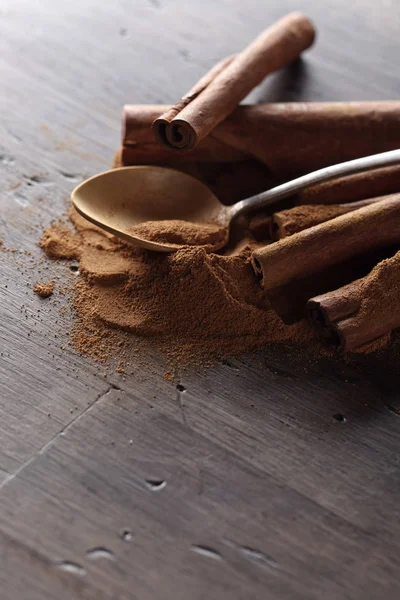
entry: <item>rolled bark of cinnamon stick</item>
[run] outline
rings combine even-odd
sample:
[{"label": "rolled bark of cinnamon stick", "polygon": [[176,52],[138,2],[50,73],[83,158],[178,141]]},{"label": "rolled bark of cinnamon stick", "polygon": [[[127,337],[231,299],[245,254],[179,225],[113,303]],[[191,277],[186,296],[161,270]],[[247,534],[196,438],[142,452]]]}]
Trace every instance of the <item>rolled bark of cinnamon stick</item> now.
[{"label": "rolled bark of cinnamon stick", "polygon": [[290,63],[312,44],[315,38],[315,30],[309,19],[300,13],[291,13],[266,30],[240,54],[226,59],[217,65],[208,73],[171,109],[165,112],[153,122],[153,130],[155,138],[162,145],[179,151],[192,149],[213,130],[217,124],[224,120],[247,95],[255,87],[270,73]]},{"label": "rolled bark of cinnamon stick", "polygon": [[[239,106],[204,139],[193,150],[177,153],[156,143],[151,131],[151,124],[155,117],[169,107],[164,106],[128,105],[124,107],[122,129],[122,164],[127,166],[134,164],[163,164],[177,167],[184,162],[230,163],[247,161],[263,166],[278,180],[282,181],[336,163],[400,147],[400,102],[381,101],[383,102],[283,103]],[[354,190],[349,200],[353,201],[400,191],[398,184],[400,172],[399,167],[392,167],[381,170],[373,188],[371,182],[371,174],[354,175]],[[337,194],[336,200],[316,196],[316,203],[340,203],[348,201]],[[298,203],[312,203],[307,198]],[[362,190],[357,197],[356,191],[359,186]],[[367,184],[363,185],[364,177]]]},{"label": "rolled bark of cinnamon stick", "polygon": [[400,200],[400,194],[396,195],[390,195],[362,200],[345,204],[311,205],[303,205],[284,210],[273,214],[270,221],[270,237],[274,242],[314,226],[332,219],[340,215],[348,213],[368,205],[398,196]]},{"label": "rolled bark of cinnamon stick", "polygon": [[307,302],[312,298],[340,288],[366,276],[381,261],[393,256],[398,251],[398,245],[379,249],[331,266],[326,268],[322,271],[273,289],[265,291],[265,295],[271,307],[286,325],[290,325],[307,317]]},{"label": "rolled bark of cinnamon stick", "polygon": [[[196,99],[212,82],[217,76],[221,73],[236,59],[236,55],[232,55],[220,61],[213,67],[193,86],[189,92],[185,95],[174,105],[168,108],[157,118],[153,120],[152,125],[153,133],[155,138],[158,143],[169,148],[175,148],[175,137],[170,143],[169,139],[171,134],[170,128],[170,124],[184,108]],[[186,142],[181,140],[181,144]],[[188,132],[190,137],[191,131]]]},{"label": "rolled bark of cinnamon stick", "polygon": [[316,332],[322,340],[344,351],[354,350],[368,343],[387,339],[393,329],[400,327],[400,251],[394,256],[381,262],[365,277],[351,283],[344,287],[310,299],[307,305],[310,320]]},{"label": "rolled bark of cinnamon stick", "polygon": [[400,165],[396,165],[353,175],[310,187],[297,195],[297,203],[302,205],[321,204],[325,205],[352,202],[379,195],[388,195],[396,192],[400,192]]},{"label": "rolled bark of cinnamon stick", "polygon": [[265,290],[271,290],[322,271],[328,267],[383,247],[400,244],[400,196],[396,196],[337,217],[331,220],[302,231],[256,251],[252,255],[253,268],[258,275],[262,275],[262,284]]},{"label": "rolled bark of cinnamon stick", "polygon": [[[168,106],[160,105],[125,105],[122,114],[122,160],[124,165],[134,164],[159,163],[173,162],[177,164],[184,162],[239,162],[252,157],[251,153],[244,151],[239,147],[226,143],[218,137],[210,136],[194,149],[181,154],[177,154],[167,147],[162,146],[155,142],[151,129],[152,122],[160,110],[172,110]],[[399,118],[400,116],[400,101],[399,103]]]}]

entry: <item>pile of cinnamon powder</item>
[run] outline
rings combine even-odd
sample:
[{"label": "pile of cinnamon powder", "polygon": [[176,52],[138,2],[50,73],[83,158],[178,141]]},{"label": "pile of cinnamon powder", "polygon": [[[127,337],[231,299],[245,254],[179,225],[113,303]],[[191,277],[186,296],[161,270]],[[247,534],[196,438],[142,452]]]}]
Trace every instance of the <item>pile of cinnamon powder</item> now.
[{"label": "pile of cinnamon powder", "polygon": [[[50,258],[79,260],[80,275],[74,287],[73,304],[76,315],[76,323],[71,334],[71,343],[77,350],[101,359],[116,355],[118,348],[124,345],[127,337],[147,338],[175,364],[208,364],[214,359],[234,355],[261,347],[270,342],[294,341],[298,343],[314,338],[310,327],[306,321],[286,327],[267,304],[250,263],[250,253],[258,245],[267,243],[259,240],[269,235],[269,223],[266,219],[264,230],[258,219],[255,229],[249,222],[239,231],[237,243],[232,243],[225,254],[207,253],[203,247],[187,247],[170,254],[151,253],[129,245],[93,225],[71,210],[70,216],[71,224],[53,224],[45,231],[40,245]],[[257,232],[257,242],[251,234],[252,230]]]}]

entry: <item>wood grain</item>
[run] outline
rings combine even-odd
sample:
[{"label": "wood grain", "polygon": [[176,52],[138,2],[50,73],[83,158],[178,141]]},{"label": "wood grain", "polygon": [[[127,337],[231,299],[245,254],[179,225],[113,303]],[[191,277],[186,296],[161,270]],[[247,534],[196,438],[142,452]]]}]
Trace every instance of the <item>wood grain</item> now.
[{"label": "wood grain", "polygon": [[[44,262],[37,244],[43,228],[66,209],[69,192],[85,177],[108,168],[120,139],[120,111],[125,103],[171,104],[218,60],[245,46],[267,25],[299,6],[291,0],[268,6],[258,2],[159,0],[61,2],[57,0],[5,0],[1,3],[0,70],[0,239],[0,308],[0,587],[2,600],[151,599],[177,598],[278,599],[399,598],[399,498],[400,380],[398,343],[378,356],[359,356],[345,362],[328,357],[315,358],[295,349],[272,347],[255,355],[226,361],[207,371],[178,373],[174,385],[162,380],[162,359],[149,353],[146,367],[138,363],[125,378],[74,353],[67,344],[72,319],[63,290],[76,275],[66,265]],[[316,45],[301,62],[272,77],[250,95],[250,101],[386,100],[400,97],[397,62],[400,14],[386,3],[306,0],[300,8],[315,21],[319,34]],[[56,278],[55,296],[45,302],[31,292],[34,282]],[[179,85],[170,74],[179,69]]]},{"label": "wood grain", "polygon": [[[355,524],[347,517],[341,517],[284,483],[261,467],[252,466],[235,452],[227,451],[209,437],[198,434],[195,439],[187,426],[155,411],[134,395],[112,390],[60,436],[46,453],[38,457],[3,491],[1,529],[20,544],[43,557],[57,580],[61,566],[72,564],[70,576],[112,597],[134,588],[139,589],[141,598],[156,598],[162,589],[163,597],[202,598],[207,590],[215,596],[261,598],[266,587],[276,597],[318,598],[326,594],[341,595],[346,580],[347,595],[398,591],[395,574],[400,562],[396,551],[381,532]],[[38,520],[42,523],[39,536],[37,528]],[[132,539],[124,540],[128,531]],[[23,500],[29,496],[29,507]]]}]

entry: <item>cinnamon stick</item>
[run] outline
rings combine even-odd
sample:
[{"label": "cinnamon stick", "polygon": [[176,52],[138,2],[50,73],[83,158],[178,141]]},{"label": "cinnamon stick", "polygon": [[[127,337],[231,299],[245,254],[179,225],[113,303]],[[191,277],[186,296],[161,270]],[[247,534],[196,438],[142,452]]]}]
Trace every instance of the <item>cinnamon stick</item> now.
[{"label": "cinnamon stick", "polygon": [[400,192],[400,165],[382,168],[341,178],[311,187],[298,194],[297,199],[297,204],[332,204],[352,202],[375,196]]},{"label": "cinnamon stick", "polygon": [[[155,117],[169,107],[163,106],[126,105],[124,109],[122,131],[122,153],[121,160],[123,165],[142,164],[163,164],[177,167],[185,162],[210,163],[227,164],[234,173],[235,163],[244,161],[265,169],[277,180],[285,180],[336,163],[400,147],[400,102],[383,102],[285,103],[239,106],[204,139],[193,149],[179,154],[156,143],[151,132],[151,124]],[[352,193],[348,199],[352,201],[399,191],[398,182],[399,167],[391,167],[387,170],[381,169],[374,188],[369,175],[354,176],[354,193],[359,185],[361,194]],[[336,200],[317,199],[315,203],[340,203],[348,201],[337,194]],[[298,203],[310,203],[305,198]],[[367,183],[363,186],[364,176]]]},{"label": "cinnamon stick", "polygon": [[269,290],[265,290],[265,297],[272,308],[285,324],[290,325],[307,317],[307,302],[312,298],[342,287],[356,280],[366,276],[379,262],[392,256],[397,252],[399,246],[391,246],[373,251],[326,268],[322,271]]},{"label": "cinnamon stick", "polygon": [[[152,121],[153,133],[157,142],[168,147],[170,146],[168,139],[168,133],[170,129],[169,125],[186,106],[192,102],[207,88],[218,75],[224,71],[233,60],[237,58],[235,54],[220,61],[213,67],[193,86],[189,92],[185,95],[174,105],[166,109],[161,116]],[[174,146],[173,142],[172,147]]]},{"label": "cinnamon stick", "polygon": [[257,86],[268,74],[290,63],[313,43],[315,36],[315,30],[308,18],[300,13],[291,13],[267,29],[239,55],[226,59],[217,65],[207,74],[171,109],[165,112],[153,122],[153,131],[156,139],[160,144],[176,150],[188,150],[193,148],[213,130],[218,123],[225,119],[253,88]]},{"label": "cinnamon stick", "polygon": [[[169,148],[160,145],[155,141],[151,131],[152,123],[161,110],[169,111],[174,109],[163,105],[124,105],[122,116],[122,159],[125,166],[131,163],[138,164],[145,164],[150,161],[156,163],[173,162],[177,163],[198,161],[205,162],[237,162],[252,158],[251,154],[232,144],[227,144],[221,138],[210,136],[195,148],[178,155]],[[400,114],[400,102],[399,104],[399,116]]]},{"label": "cinnamon stick", "polygon": [[400,327],[400,251],[394,256],[380,263],[365,277],[351,283],[344,287],[313,298],[309,301],[307,306],[311,323],[321,339],[344,351],[351,351],[372,342],[386,341],[392,330]]},{"label": "cinnamon stick", "polygon": [[379,248],[387,247],[393,244],[400,244],[400,194],[391,198],[361,208],[305,230],[256,251],[252,254],[252,262],[255,272],[262,276],[263,289],[270,290],[322,271],[328,267],[364,254]]},{"label": "cinnamon stick", "polygon": [[270,238],[275,241],[279,240],[314,226],[332,219],[342,214],[345,214],[377,202],[391,198],[392,195],[362,200],[345,204],[311,205],[302,205],[274,213],[271,218],[270,223]]}]

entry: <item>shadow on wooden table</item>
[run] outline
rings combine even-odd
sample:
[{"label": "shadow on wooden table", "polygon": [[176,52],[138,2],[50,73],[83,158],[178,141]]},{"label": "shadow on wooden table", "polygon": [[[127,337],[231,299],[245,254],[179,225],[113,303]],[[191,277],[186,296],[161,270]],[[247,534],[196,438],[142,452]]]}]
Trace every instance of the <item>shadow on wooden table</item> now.
[{"label": "shadow on wooden table", "polygon": [[307,348],[290,347],[278,345],[269,346],[258,354],[225,361],[224,366],[230,368],[235,378],[235,397],[240,397],[240,391],[248,397],[270,399],[276,410],[285,412],[296,406],[296,418],[309,426],[314,419],[311,415],[314,411],[318,417],[314,423],[318,429],[321,424],[320,418],[345,422],[378,420],[389,411],[400,416],[400,371],[399,367],[400,347],[400,337],[398,336],[390,346],[376,353],[367,355],[355,354],[347,356],[318,356],[308,352]]}]

